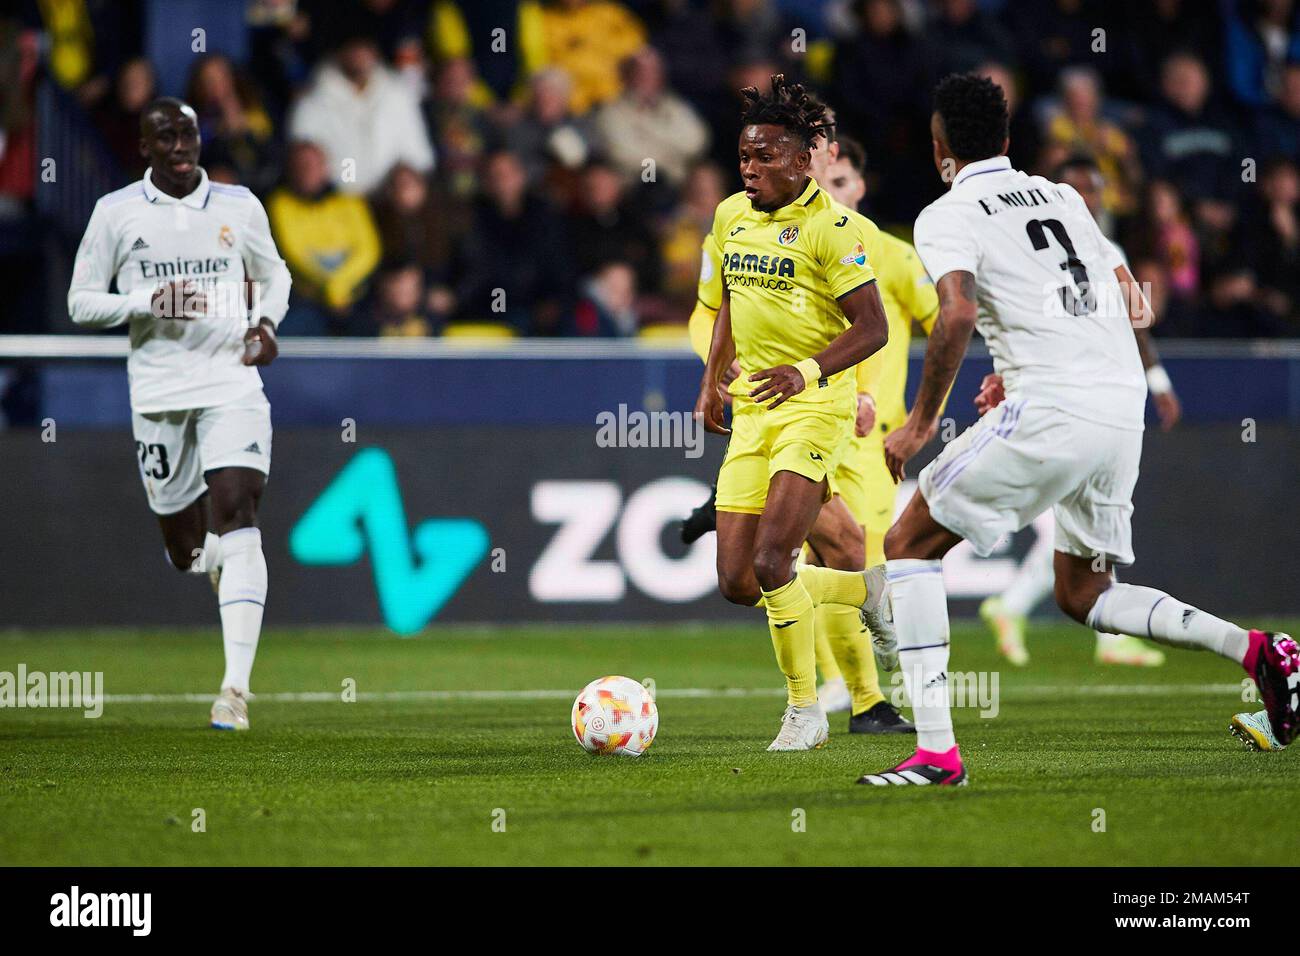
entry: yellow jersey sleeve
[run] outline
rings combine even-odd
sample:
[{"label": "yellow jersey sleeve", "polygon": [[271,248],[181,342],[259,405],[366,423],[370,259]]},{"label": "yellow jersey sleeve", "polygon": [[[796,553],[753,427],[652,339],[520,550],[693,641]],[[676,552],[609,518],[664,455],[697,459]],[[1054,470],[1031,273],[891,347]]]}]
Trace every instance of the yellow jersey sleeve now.
[{"label": "yellow jersey sleeve", "polygon": [[721,249],[714,235],[710,233],[704,237],[701,248],[701,267],[697,287],[698,302],[715,313],[721,308],[723,282],[721,266]]},{"label": "yellow jersey sleeve", "polygon": [[895,294],[911,318],[921,325],[927,335],[931,332],[938,317],[939,305],[936,288],[911,245],[899,240],[902,250]]},{"label": "yellow jersey sleeve", "polygon": [[874,224],[863,217],[849,215],[847,210],[835,204],[820,212],[809,221],[813,254],[822,272],[827,288],[835,299],[840,299],[860,287],[875,280],[876,275],[866,250],[874,246]]},{"label": "yellow jersey sleeve", "polygon": [[701,360],[707,363],[717,311],[709,308],[701,301],[697,301],[688,321],[688,336],[692,350],[699,356]]}]

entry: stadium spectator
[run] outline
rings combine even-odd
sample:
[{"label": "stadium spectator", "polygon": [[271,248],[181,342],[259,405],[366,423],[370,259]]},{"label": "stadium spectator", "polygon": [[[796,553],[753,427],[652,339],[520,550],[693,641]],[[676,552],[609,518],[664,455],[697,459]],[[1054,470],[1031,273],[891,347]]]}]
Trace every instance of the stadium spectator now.
[{"label": "stadium spectator", "polygon": [[783,4],[773,0],[717,0],[713,7],[719,50],[730,54],[732,65],[755,60],[775,58],[781,65],[779,69],[790,70],[802,58],[802,54],[795,54],[792,42],[792,29],[799,25],[808,33],[809,22],[797,23],[782,14]]},{"label": "stadium spectator", "polygon": [[[542,68],[544,56],[544,38],[536,0],[436,0],[430,5],[427,32],[429,47],[437,63],[458,58],[471,58],[478,66],[475,96],[477,102],[505,101],[522,92],[527,76]],[[502,38],[508,38],[505,48],[501,48]]]},{"label": "stadium spectator", "polygon": [[582,281],[581,295],[574,312],[572,335],[580,337],[630,337],[638,333],[639,319],[636,307],[636,272],[630,264],[614,260],[605,263],[594,273]]},{"label": "stadium spectator", "polygon": [[[662,58],[654,48],[646,46],[624,60],[621,69],[624,91],[619,97],[600,108],[596,115],[596,126],[607,157],[628,182],[664,182],[675,190],[684,179],[689,168],[708,148],[710,132],[692,107],[668,88]],[[653,162],[653,177],[648,180],[647,159]]]},{"label": "stadium spectator", "polygon": [[1254,127],[1254,142],[1255,156],[1261,160],[1283,156],[1300,163],[1300,61],[1287,64],[1282,72],[1276,102],[1263,110],[1257,112]]},{"label": "stadium spectator", "polygon": [[[872,95],[835,97],[834,103],[841,125],[862,140],[869,154],[885,159],[886,144],[905,161],[928,146],[929,130],[916,126],[915,117],[929,112],[930,91],[933,85],[929,70],[929,55],[924,39],[910,32],[904,20],[900,0],[863,0],[854,6],[853,33],[842,38],[833,49],[833,86],[839,90],[870,90]],[[931,176],[928,170],[924,174],[927,184]]]},{"label": "stadium spectator", "polygon": [[236,182],[264,195],[278,178],[279,159],[275,145],[271,120],[249,78],[235,67],[225,55],[208,53],[195,61],[187,84],[186,99],[198,112],[206,165],[227,165],[237,174]]},{"label": "stadium spectator", "polygon": [[1044,136],[1046,146],[1058,155],[1043,158],[1043,166],[1054,167],[1070,154],[1083,151],[1093,156],[1105,180],[1103,199],[1106,211],[1113,215],[1123,216],[1132,211],[1136,201],[1135,189],[1142,176],[1136,146],[1124,129],[1103,115],[1101,81],[1097,73],[1089,67],[1069,67],[1060,73],[1060,107],[1049,115]]},{"label": "stadium spectator", "polygon": [[1280,324],[1275,331],[1291,335],[1300,334],[1300,174],[1292,160],[1280,159],[1268,163],[1261,171],[1258,196],[1243,217],[1238,242],[1246,261],[1253,266],[1259,305],[1269,317]]},{"label": "stadium spectator", "polygon": [[456,293],[459,320],[505,324],[520,334],[556,335],[562,332],[561,324],[572,283],[572,248],[564,234],[562,219],[549,204],[528,189],[527,175],[518,157],[503,149],[485,156],[481,195],[476,199],[471,224],[458,255],[461,276]]},{"label": "stadium spectator", "polygon": [[1226,75],[1229,88],[1240,103],[1253,108],[1264,107],[1274,98],[1280,88],[1283,65],[1290,60],[1300,59],[1300,29],[1293,0],[1220,0],[1223,11]]},{"label": "stadium spectator", "polygon": [[569,105],[573,83],[568,73],[557,67],[549,67],[538,71],[531,79],[529,96],[524,114],[504,131],[505,146],[520,157],[526,169],[531,187],[540,187],[552,163],[565,170],[577,170],[589,159],[595,134],[591,118],[574,116]]},{"label": "stadium spectator", "polygon": [[290,137],[319,143],[327,156],[330,175],[335,185],[346,192],[367,193],[377,186],[397,162],[403,162],[424,173],[434,166],[434,154],[416,98],[392,70],[381,63],[375,41],[367,37],[355,37],[345,40],[335,53],[317,69],[311,86],[295,106],[289,124]]},{"label": "stadium spectator", "polygon": [[441,322],[454,310],[453,277],[453,255],[468,227],[469,208],[467,203],[430,184],[426,177],[404,164],[399,164],[390,173],[373,204],[373,214],[385,256],[390,259],[419,264],[429,288],[424,309]]},{"label": "stadium spectator", "polygon": [[977,67],[975,72],[990,79],[1001,88],[1007,101],[1010,116],[1009,129],[1010,148],[1009,153],[1017,167],[1035,173],[1043,173],[1048,168],[1040,160],[1041,133],[1029,109],[1025,108],[1019,84],[1010,68],[998,61],[988,61]]},{"label": "stadium spectator", "polygon": [[418,264],[411,262],[396,261],[384,264],[376,274],[372,299],[367,308],[357,310],[361,319],[349,324],[349,332],[356,335],[395,337],[426,337],[434,334],[434,327],[424,310],[425,295],[423,274]]},{"label": "stadium spectator", "polygon": [[438,66],[434,94],[429,107],[430,124],[439,159],[439,176],[451,193],[459,197],[470,198],[477,190],[477,169],[489,143],[491,130],[485,109],[474,101],[473,91],[476,81],[475,64],[467,58],[454,58]]},{"label": "stadium spectator", "polygon": [[112,95],[104,98],[93,113],[93,119],[110,153],[117,162],[124,176],[135,178],[142,176],[148,163],[140,154],[140,112],[156,95],[156,78],[152,65],[144,57],[136,57],[122,64],[114,79]]},{"label": "stadium spectator", "polygon": [[708,162],[695,166],[686,177],[682,192],[682,201],[662,232],[659,245],[659,256],[663,267],[661,287],[669,306],[681,317],[687,316],[694,305],[701,266],[701,239],[712,227],[716,206],[729,193],[722,169]]},{"label": "stadium spectator", "polygon": [[1083,0],[1034,0],[1034,2],[1014,4],[1014,14],[1008,18],[1014,29],[1017,45],[1030,89],[1037,93],[1052,91],[1062,71],[1086,64],[1105,70],[1108,60],[1096,54],[1105,51],[1105,33],[1098,35],[1099,19],[1097,8]]},{"label": "stadium spectator", "polygon": [[1217,4],[1201,0],[1148,0],[1148,2],[1122,4],[1123,20],[1107,32],[1108,49],[1114,49],[1120,62],[1127,61],[1127,68],[1114,71],[1110,78],[1113,93],[1144,102],[1151,100],[1159,87],[1162,64],[1174,53],[1185,50],[1196,50],[1203,57],[1212,76],[1221,74],[1220,57],[1222,30]]},{"label": "stadium spectator", "polygon": [[621,90],[618,67],[623,59],[641,47],[645,41],[644,27],[624,4],[603,0],[549,0],[544,5],[542,16],[542,39],[546,62],[564,69],[574,80],[570,101],[573,112],[579,115],[616,97]]},{"label": "stadium spectator", "polygon": [[935,18],[929,24],[926,31],[933,60],[932,71],[935,76],[973,71],[980,63],[990,60],[1006,63],[1016,63],[1016,51],[1011,35],[989,14],[981,10],[976,0],[937,0]]},{"label": "stadium spectator", "polygon": [[314,143],[302,141],[291,145],[288,153],[286,185],[273,191],[266,205],[275,239],[294,279],[290,308],[281,329],[282,333],[305,335],[324,335],[340,326],[364,291],[366,282],[380,260],[380,241],[365,200],[338,190],[331,184],[323,150]]},{"label": "stadium spectator", "polygon": [[1231,211],[1226,206],[1235,196],[1240,168],[1230,123],[1210,102],[1210,76],[1201,58],[1194,53],[1180,52],[1171,56],[1163,65],[1161,87],[1163,102],[1153,109],[1142,133],[1143,165],[1152,176],[1170,180],[1185,196],[1197,198],[1196,217],[1221,229],[1230,223]]},{"label": "stadium spectator", "polygon": [[570,216],[568,230],[569,248],[578,276],[592,273],[611,259],[626,262],[636,270],[640,289],[648,293],[658,292],[661,272],[657,243],[645,217],[629,197],[626,185],[613,166],[598,160],[589,164],[583,172],[577,210]]},{"label": "stadium spectator", "polygon": [[664,58],[665,66],[676,90],[706,116],[712,116],[720,102],[726,102],[727,50],[720,35],[717,18],[708,6],[688,0],[661,0],[639,7],[638,12],[645,22],[652,43]]}]

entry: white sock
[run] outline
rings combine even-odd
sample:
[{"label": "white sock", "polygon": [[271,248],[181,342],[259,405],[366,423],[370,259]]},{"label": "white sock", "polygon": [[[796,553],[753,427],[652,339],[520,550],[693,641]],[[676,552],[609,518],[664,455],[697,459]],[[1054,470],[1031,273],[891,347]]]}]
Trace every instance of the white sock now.
[{"label": "white sock", "polygon": [[1102,593],[1087,616],[1087,624],[1098,631],[1148,637],[1163,644],[1190,649],[1206,649],[1241,664],[1249,648],[1248,632],[1235,625],[1181,602],[1158,590],[1146,587],[1116,583]]},{"label": "white sock", "polygon": [[260,530],[256,528],[242,528],[221,536],[220,541],[223,569],[219,590],[219,609],[222,622],[226,669],[221,688],[233,687],[247,694],[261,627],[268,583],[266,562],[263,554]]},{"label": "white sock", "polygon": [[1000,597],[1006,613],[1015,616],[1027,616],[1052,592],[1054,583],[1053,555],[1054,551],[1052,540],[1045,535],[1040,537],[1026,555],[1016,576]]},{"label": "white sock", "polygon": [[956,746],[948,697],[949,625],[947,604],[941,562],[913,559],[894,559],[885,562],[892,600],[895,627],[899,640],[900,666],[912,707],[918,747],[923,750],[945,752]]}]

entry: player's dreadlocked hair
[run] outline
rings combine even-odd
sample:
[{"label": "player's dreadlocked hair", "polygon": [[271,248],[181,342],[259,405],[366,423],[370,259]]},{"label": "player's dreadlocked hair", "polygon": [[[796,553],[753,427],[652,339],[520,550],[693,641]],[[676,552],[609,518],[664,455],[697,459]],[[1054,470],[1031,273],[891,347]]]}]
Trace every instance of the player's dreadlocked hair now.
[{"label": "player's dreadlocked hair", "polygon": [[825,135],[829,138],[833,135],[834,119],[828,107],[813,95],[807,92],[801,84],[789,82],[782,73],[771,76],[771,93],[763,93],[756,87],[747,87],[740,91],[745,102],[742,112],[742,125],[774,125],[782,127],[796,136],[805,147],[812,148],[818,135]]},{"label": "player's dreadlocked hair", "polygon": [[957,160],[976,161],[999,155],[1007,138],[1009,121],[1008,105],[1002,89],[990,79],[973,74],[950,74],[941,80],[935,90],[934,107],[941,119],[948,144]]}]

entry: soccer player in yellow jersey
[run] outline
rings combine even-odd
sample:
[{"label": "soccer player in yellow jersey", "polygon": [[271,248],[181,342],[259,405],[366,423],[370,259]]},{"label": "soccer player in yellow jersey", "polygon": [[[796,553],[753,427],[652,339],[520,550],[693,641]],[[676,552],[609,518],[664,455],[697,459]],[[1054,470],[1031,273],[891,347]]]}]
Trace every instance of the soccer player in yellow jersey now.
[{"label": "soccer player in yellow jersey", "polygon": [[[866,251],[875,269],[890,328],[890,344],[858,368],[858,412],[850,451],[844,454],[834,477],[840,493],[820,511],[806,546],[810,563],[849,571],[883,564],[883,536],[892,520],[896,486],[884,463],[883,442],[871,388],[881,392],[891,421],[901,422],[906,412],[902,406],[911,321],[932,322],[937,310],[937,296],[908,244],[866,225],[877,242]],[[816,664],[826,682],[817,690],[825,711],[850,710],[850,733],[912,733],[914,729],[882,694],[869,637],[855,608],[827,604],[818,607],[816,615]],[[837,201],[854,211],[866,188],[862,177],[865,155],[860,145],[827,127],[811,149],[810,173]],[[722,290],[720,255],[711,232],[703,241],[698,300],[689,325],[692,348],[706,361]],[[688,519],[695,537],[714,527],[713,500]],[[720,203],[718,215],[726,217],[751,207],[743,192],[737,192]],[[735,363],[728,380],[728,397],[734,404],[746,401],[744,380],[734,378]],[[889,365],[879,362],[888,353]]]},{"label": "soccer player in yellow jersey", "polygon": [[[765,606],[777,660],[787,682],[788,705],[771,750],[807,750],[823,745],[828,737],[827,720],[815,693],[815,608],[826,603],[861,608],[874,632],[888,629],[888,601],[880,568],[861,573],[794,563],[823,505],[832,495],[832,475],[854,427],[856,410],[854,366],[886,344],[887,321],[866,249],[876,241],[875,227],[836,204],[809,174],[812,147],[827,123],[827,108],[776,74],[769,95],[748,87],[739,146],[740,171],[749,208],[720,207],[711,233],[720,257],[723,291],[695,413],[709,431],[731,435],[717,488],[718,575],[721,592],[733,603]],[[725,427],[719,386],[735,360],[750,399],[735,405],[731,430]]]}]

